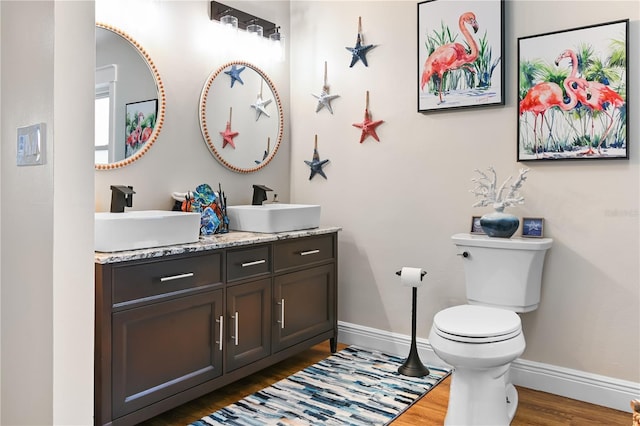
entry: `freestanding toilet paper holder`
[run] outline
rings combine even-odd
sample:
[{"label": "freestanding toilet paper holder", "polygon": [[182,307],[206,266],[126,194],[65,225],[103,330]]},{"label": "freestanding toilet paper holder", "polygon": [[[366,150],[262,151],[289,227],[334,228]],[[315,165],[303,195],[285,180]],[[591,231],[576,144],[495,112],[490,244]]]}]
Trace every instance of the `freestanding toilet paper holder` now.
[{"label": "freestanding toilet paper holder", "polygon": [[[421,361],[417,351],[416,336],[416,311],[417,287],[413,286],[412,289],[412,337],[410,351],[408,356],[403,365],[397,369],[400,374],[412,377],[422,377],[430,374],[429,370]],[[422,271],[420,279],[421,281],[426,274],[426,271]],[[397,271],[396,275],[401,276],[401,271]]]}]

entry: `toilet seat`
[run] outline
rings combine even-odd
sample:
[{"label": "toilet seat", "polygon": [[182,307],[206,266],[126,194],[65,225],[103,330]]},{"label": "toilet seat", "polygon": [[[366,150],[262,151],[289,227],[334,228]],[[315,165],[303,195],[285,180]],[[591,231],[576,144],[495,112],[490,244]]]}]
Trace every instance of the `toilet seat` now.
[{"label": "toilet seat", "polygon": [[452,341],[465,343],[482,344],[499,342],[515,338],[522,333],[520,317],[514,312],[503,309],[473,305],[462,305],[445,309],[435,314],[433,322],[433,329],[441,337]]}]

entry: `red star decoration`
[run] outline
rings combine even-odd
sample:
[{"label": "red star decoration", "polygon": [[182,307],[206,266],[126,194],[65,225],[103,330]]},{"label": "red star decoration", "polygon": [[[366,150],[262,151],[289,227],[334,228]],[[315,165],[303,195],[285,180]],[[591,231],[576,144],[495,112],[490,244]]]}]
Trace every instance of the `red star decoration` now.
[{"label": "red star decoration", "polygon": [[354,123],[353,126],[362,129],[360,140],[361,144],[368,136],[372,136],[375,140],[379,142],[379,138],[375,130],[377,126],[383,123],[383,120],[372,121],[368,109],[365,109],[364,117],[364,121],[361,123]]},{"label": "red star decoration", "polygon": [[239,134],[238,132],[232,132],[231,129],[231,123],[227,121],[225,131],[220,133],[223,138],[223,148],[228,144],[232,146],[235,150],[235,144],[233,138]]}]

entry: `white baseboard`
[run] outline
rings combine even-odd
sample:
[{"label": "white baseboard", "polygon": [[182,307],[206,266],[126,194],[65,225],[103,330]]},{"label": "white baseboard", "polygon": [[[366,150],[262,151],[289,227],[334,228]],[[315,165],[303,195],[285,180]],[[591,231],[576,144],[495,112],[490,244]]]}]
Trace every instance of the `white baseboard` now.
[{"label": "white baseboard", "polygon": [[[522,359],[518,359],[511,364],[510,379],[516,385],[570,398],[627,412],[631,412],[630,404],[631,400],[640,398],[640,383],[632,382],[552,365],[530,361]],[[373,349],[400,356],[406,356],[409,352],[411,341],[410,336],[390,332],[345,322],[338,322],[339,337],[339,342],[350,345],[356,345]],[[416,344],[422,363],[436,366],[443,365],[443,361],[438,358],[427,339],[417,338]]]}]

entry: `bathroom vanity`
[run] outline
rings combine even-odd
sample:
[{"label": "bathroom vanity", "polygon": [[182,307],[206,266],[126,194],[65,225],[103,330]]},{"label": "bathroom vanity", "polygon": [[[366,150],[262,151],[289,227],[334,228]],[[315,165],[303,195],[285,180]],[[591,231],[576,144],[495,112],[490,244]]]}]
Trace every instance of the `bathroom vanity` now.
[{"label": "bathroom vanity", "polygon": [[273,234],[237,232],[201,238],[197,243],[151,249],[95,254],[95,424],[133,425],[253,373],[328,339],[333,353],[337,344],[337,233],[340,228],[333,227]]}]

